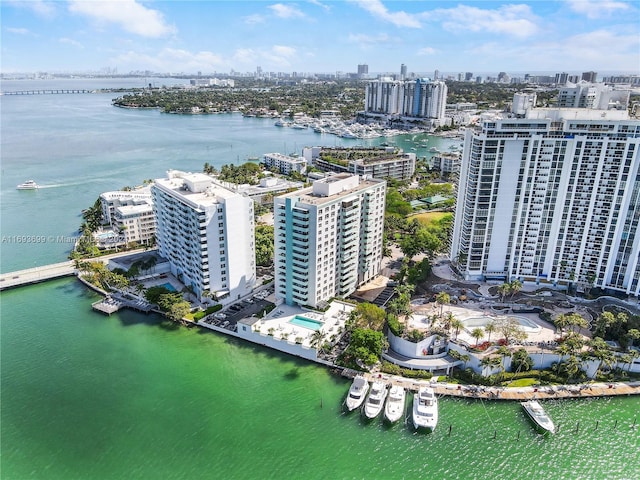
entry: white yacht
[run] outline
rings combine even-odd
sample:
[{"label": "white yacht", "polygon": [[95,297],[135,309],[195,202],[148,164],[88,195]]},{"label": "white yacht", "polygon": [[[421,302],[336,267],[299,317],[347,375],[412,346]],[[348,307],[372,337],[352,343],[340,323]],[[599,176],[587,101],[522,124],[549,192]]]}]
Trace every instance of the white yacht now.
[{"label": "white yacht", "polygon": [[34,180],[28,180],[23,183],[19,184],[16,188],[19,190],[32,190],[40,188]]},{"label": "white yacht", "polygon": [[387,389],[385,384],[381,382],[373,382],[368,396],[364,405],[364,413],[367,418],[372,419],[376,417],[382,410],[384,405],[387,394]]},{"label": "white yacht", "polygon": [[435,430],[438,420],[438,404],[434,390],[430,387],[424,386],[419,389],[418,393],[414,394],[413,407],[413,423],[415,428],[418,429],[423,428],[431,431]]},{"label": "white yacht", "polygon": [[546,413],[538,401],[534,400],[522,402],[520,403],[529,417],[533,421],[537,428],[544,433],[548,432],[553,433],[555,432],[555,427],[552,420]]},{"label": "white yacht", "polygon": [[361,375],[357,375],[354,379],[352,384],[350,388],[345,402],[349,412],[361,406],[364,400],[369,389],[369,384],[365,378],[365,377]]},{"label": "white yacht", "polygon": [[385,419],[390,422],[393,423],[399,420],[403,416],[405,405],[405,399],[406,393],[404,388],[398,385],[393,385],[390,389],[387,398],[384,415]]}]

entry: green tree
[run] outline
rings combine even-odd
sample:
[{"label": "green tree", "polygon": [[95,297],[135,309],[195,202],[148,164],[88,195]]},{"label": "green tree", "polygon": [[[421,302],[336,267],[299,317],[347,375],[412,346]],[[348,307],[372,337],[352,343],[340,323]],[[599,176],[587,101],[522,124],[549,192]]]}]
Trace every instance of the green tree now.
[{"label": "green tree", "polygon": [[274,227],[270,225],[257,225],[255,228],[255,245],[256,265],[263,266],[268,266],[272,264],[274,255]]},{"label": "green tree", "polygon": [[517,371],[528,371],[532,368],[534,363],[528,353],[524,348],[520,348],[513,353],[512,360],[512,369],[515,369]]},{"label": "green tree", "polygon": [[181,321],[186,315],[190,313],[191,307],[189,302],[183,300],[175,303],[171,304],[168,310],[167,314],[170,319],[174,321]]},{"label": "green tree", "polygon": [[368,366],[372,365],[377,362],[382,352],[384,344],[384,335],[380,332],[369,329],[356,328],[352,333],[350,343],[345,353],[352,355],[363,363]]},{"label": "green tree", "polygon": [[496,332],[497,330],[497,326],[495,322],[493,321],[489,321],[484,327],[484,331],[488,336],[488,340],[490,343],[491,334]]},{"label": "green tree", "polygon": [[386,315],[385,310],[372,303],[365,302],[357,304],[355,311],[355,324],[356,328],[365,329],[369,329],[377,331],[381,331],[384,325]]},{"label": "green tree", "polygon": [[484,332],[482,329],[482,328],[477,327],[472,330],[470,335],[474,338],[476,339],[476,346],[475,344],[476,348],[478,344],[480,339],[483,338],[484,334]]},{"label": "green tree", "polygon": [[436,296],[436,301],[440,306],[440,317],[444,316],[443,315],[443,309],[445,304],[449,304],[451,299],[449,294],[444,291],[440,291]]}]

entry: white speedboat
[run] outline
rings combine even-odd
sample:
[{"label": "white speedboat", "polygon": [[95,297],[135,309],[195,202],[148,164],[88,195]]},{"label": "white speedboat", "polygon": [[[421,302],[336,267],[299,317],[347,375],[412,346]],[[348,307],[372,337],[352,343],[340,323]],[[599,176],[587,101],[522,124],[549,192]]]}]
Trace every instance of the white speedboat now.
[{"label": "white speedboat", "polygon": [[548,432],[553,433],[555,432],[555,427],[551,419],[544,410],[538,401],[534,400],[522,402],[520,403],[529,417],[534,423],[537,428],[544,433]]},{"label": "white speedboat", "polygon": [[387,389],[385,384],[381,382],[373,382],[368,396],[364,405],[364,413],[367,418],[372,419],[376,417],[382,410],[384,405],[387,394]]},{"label": "white speedboat", "polygon": [[435,430],[438,420],[438,403],[433,388],[424,386],[426,387],[420,387],[418,393],[414,394],[413,409],[413,423],[415,428],[418,429],[423,428],[431,431]]},{"label": "white speedboat", "polygon": [[390,422],[393,423],[399,420],[403,416],[405,405],[405,398],[406,394],[404,388],[397,385],[393,385],[388,392],[384,415],[385,419]]},{"label": "white speedboat", "polygon": [[19,190],[32,190],[40,188],[34,180],[28,180],[23,183],[19,184],[16,188]]},{"label": "white speedboat", "polygon": [[351,411],[361,406],[365,399],[367,393],[369,389],[369,384],[365,378],[365,377],[361,375],[357,375],[354,379],[352,384],[350,388],[345,402],[348,410]]}]

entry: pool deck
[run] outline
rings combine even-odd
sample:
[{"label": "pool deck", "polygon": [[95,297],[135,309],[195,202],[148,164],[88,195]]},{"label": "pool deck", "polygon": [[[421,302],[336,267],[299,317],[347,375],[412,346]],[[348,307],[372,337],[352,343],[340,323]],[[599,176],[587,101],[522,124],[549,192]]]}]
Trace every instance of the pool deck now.
[{"label": "pool deck", "polygon": [[475,399],[492,400],[522,401],[533,399],[561,399],[586,398],[631,395],[640,395],[640,382],[589,383],[577,385],[568,385],[508,388],[504,387],[491,387],[453,384],[423,380],[416,380],[380,373],[363,373],[345,369],[341,375],[351,378],[358,373],[363,374],[369,382],[382,381],[388,384],[399,385],[411,392],[417,392],[421,386],[431,386],[438,395]]}]

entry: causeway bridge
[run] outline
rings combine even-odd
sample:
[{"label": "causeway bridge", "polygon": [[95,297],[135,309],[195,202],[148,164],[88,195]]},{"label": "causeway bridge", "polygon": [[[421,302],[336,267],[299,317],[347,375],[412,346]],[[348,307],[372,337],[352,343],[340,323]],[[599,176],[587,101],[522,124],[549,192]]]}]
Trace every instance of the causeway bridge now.
[{"label": "causeway bridge", "polygon": [[57,94],[84,94],[93,93],[95,90],[75,89],[40,89],[38,90],[32,90],[10,91],[0,92],[0,95],[34,95]]},{"label": "causeway bridge", "polygon": [[0,291],[10,288],[37,283],[52,279],[75,275],[75,265],[74,261],[66,261],[58,263],[11,272],[0,274]]}]

